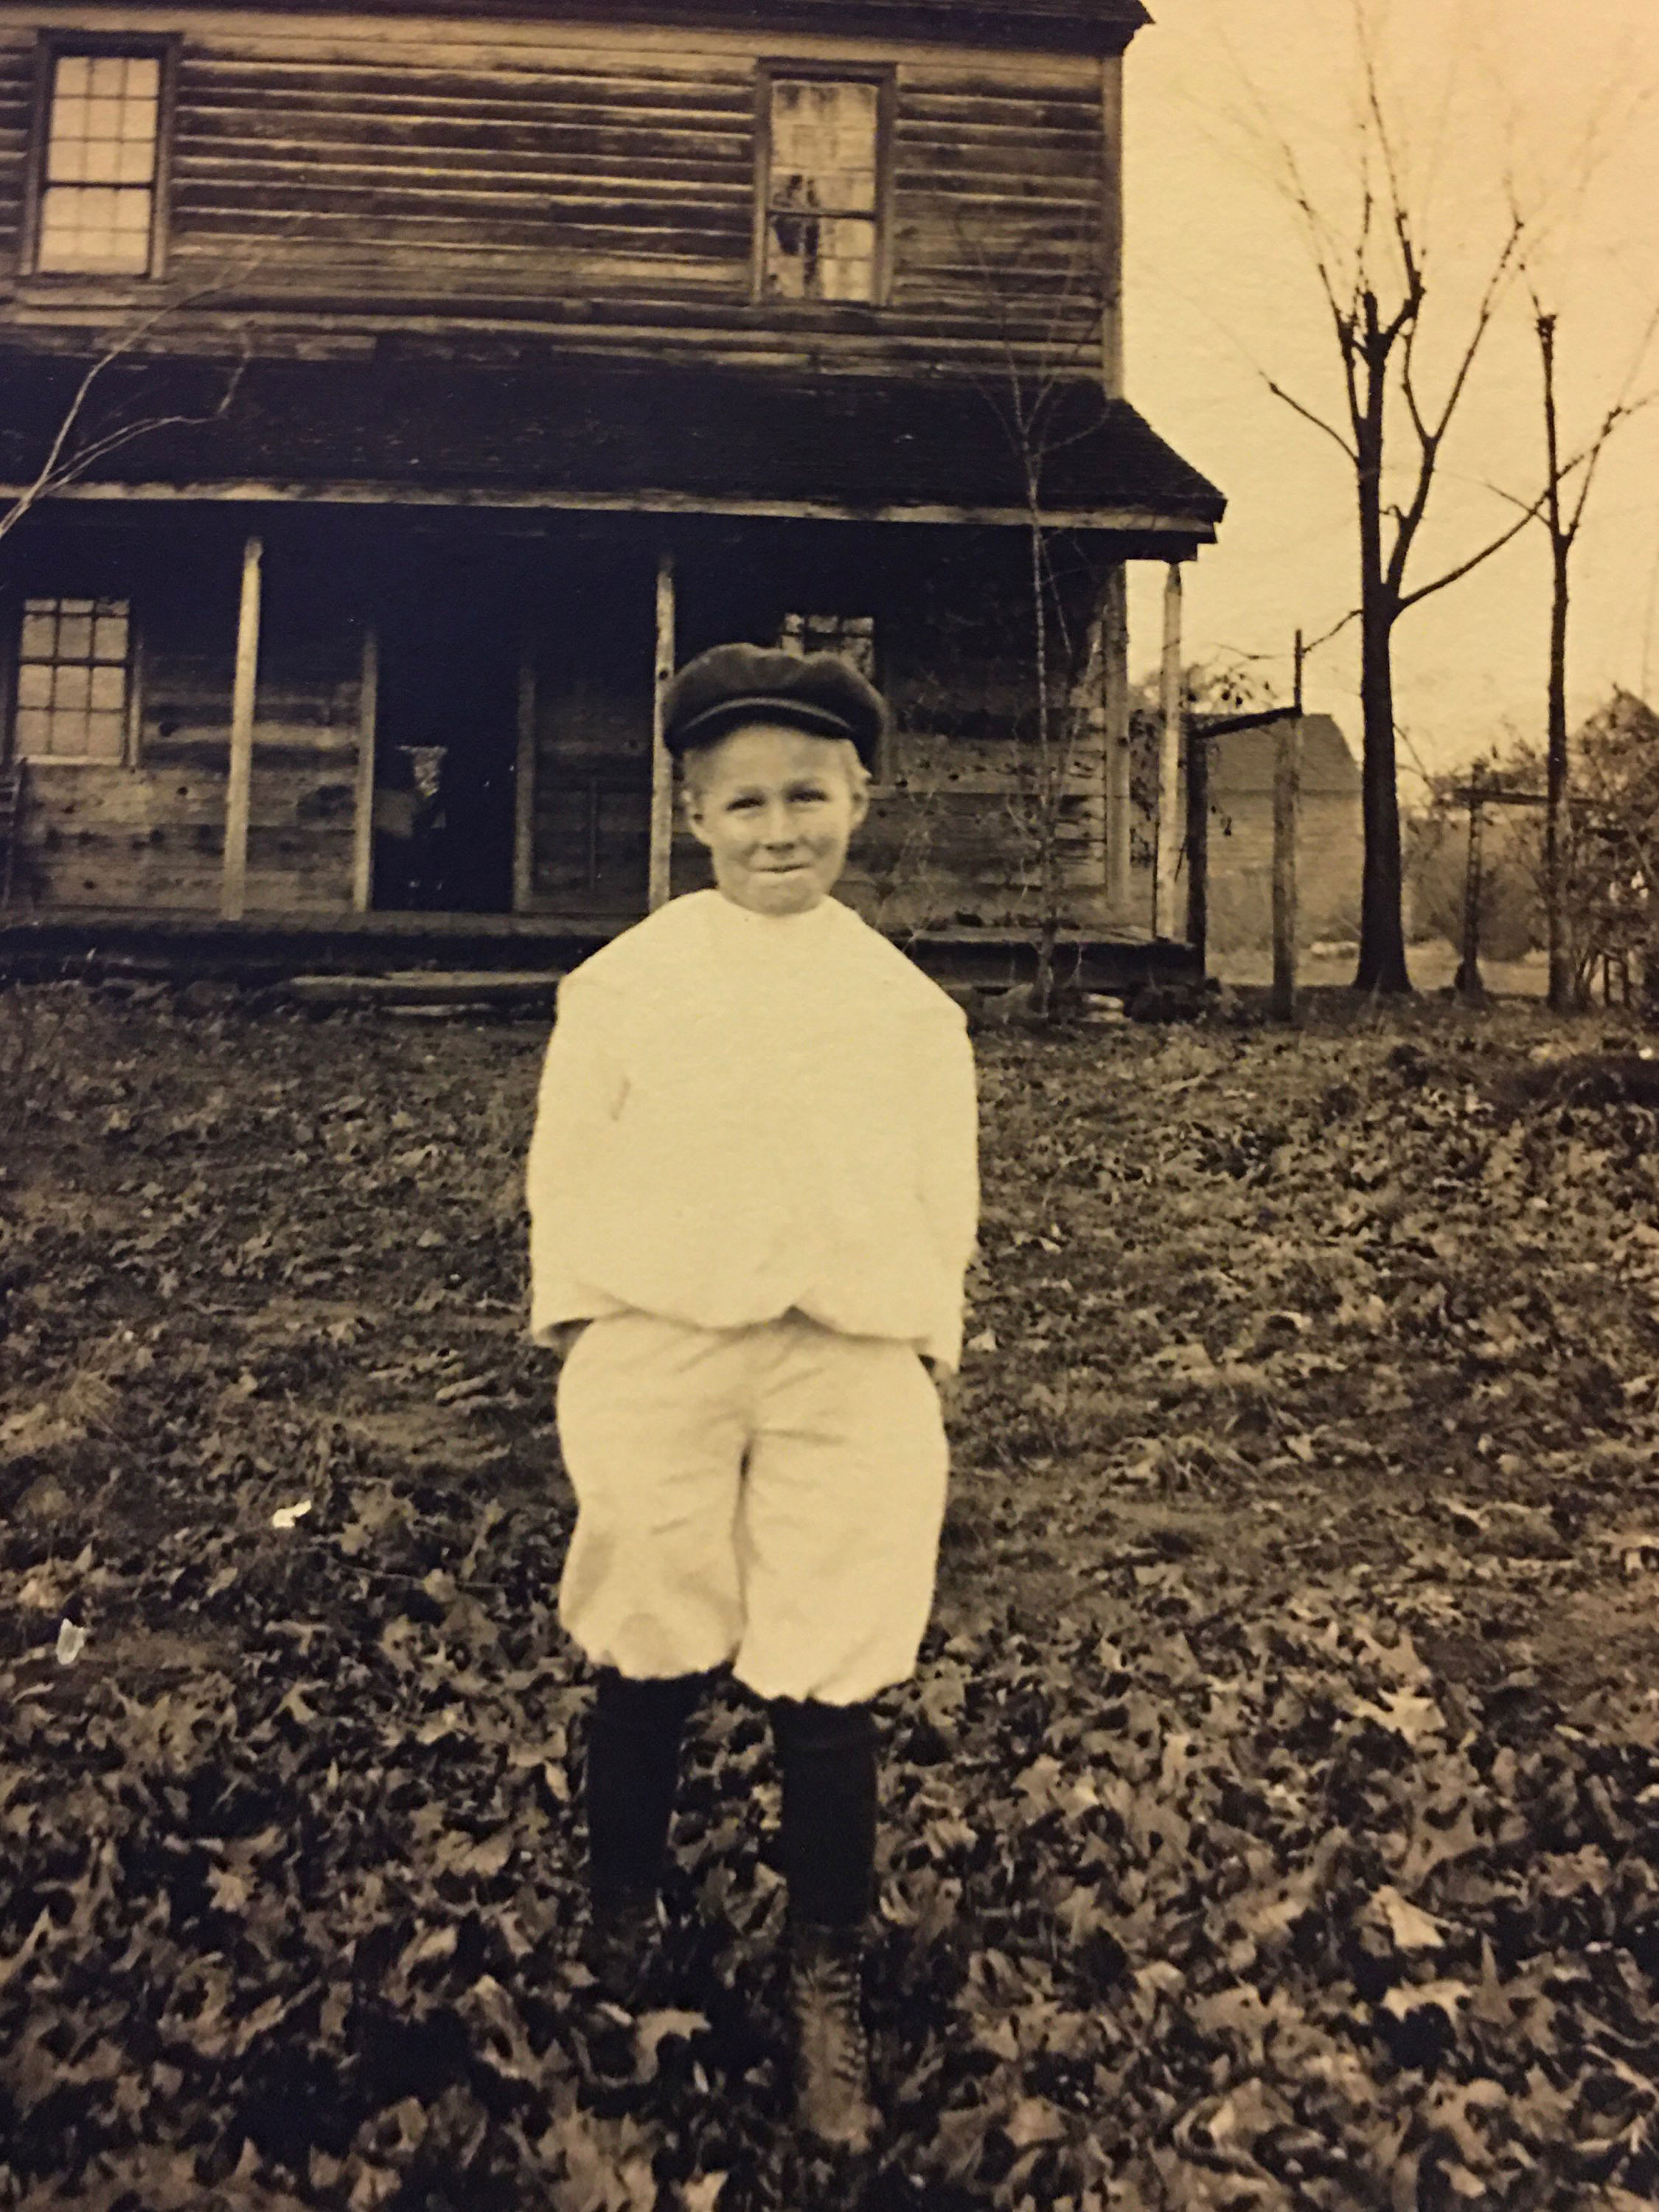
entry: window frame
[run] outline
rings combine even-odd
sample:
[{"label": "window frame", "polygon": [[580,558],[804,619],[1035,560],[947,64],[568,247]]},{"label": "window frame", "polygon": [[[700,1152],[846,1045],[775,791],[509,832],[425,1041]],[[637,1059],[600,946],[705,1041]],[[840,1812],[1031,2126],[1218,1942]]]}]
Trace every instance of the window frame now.
[{"label": "window frame", "polygon": [[[131,593],[31,589],[26,585],[17,591],[6,626],[6,682],[0,702],[5,712],[4,744],[0,755],[10,766],[22,761],[33,770],[57,768],[126,770],[139,766],[139,734],[142,726],[141,690],[143,659],[137,600]],[[40,753],[24,751],[19,738],[18,717],[22,709],[23,627],[31,599],[51,600],[58,605],[70,599],[89,599],[94,608],[102,599],[115,601],[125,608],[125,699],[121,719],[121,746],[118,755]]]},{"label": "window frame", "polygon": [[[755,149],[750,303],[775,311],[866,313],[889,306],[893,289],[894,149],[898,73],[892,64],[763,58],[756,64]],[[780,80],[872,85],[876,89],[875,190],[873,216],[872,293],[868,300],[791,299],[769,294],[766,289],[769,230],[774,86]]]},{"label": "window frame", "polygon": [[[32,284],[56,289],[72,285],[149,289],[167,274],[171,210],[171,163],[180,33],[98,33],[54,27],[37,33],[23,216],[20,231],[19,273]],[[82,56],[93,58],[113,57],[155,60],[159,64],[155,154],[148,263],[146,270],[48,270],[39,267],[46,195],[52,92],[58,60]]]}]

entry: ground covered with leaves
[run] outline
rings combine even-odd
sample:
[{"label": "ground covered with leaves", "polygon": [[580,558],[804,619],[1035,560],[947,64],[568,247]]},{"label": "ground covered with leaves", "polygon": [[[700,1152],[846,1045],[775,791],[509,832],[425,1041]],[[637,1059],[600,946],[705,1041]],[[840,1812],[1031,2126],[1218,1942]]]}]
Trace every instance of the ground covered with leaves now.
[{"label": "ground covered with leaves", "polygon": [[[937,1615],[917,1682],[886,1697],[882,1914],[869,1994],[890,2140],[855,2200],[878,2208],[1541,2208],[1618,2212],[1659,2196],[1659,1072],[1636,1036],[1427,1006],[1279,1031],[1224,1023],[981,1038],[986,1196]],[[0,2206],[398,2208],[398,2212],[787,2212],[845,2185],[801,2161],[787,2129],[775,1770],[758,1713],[732,1692],[701,1716],[675,1836],[672,2004],[608,2014],[574,1964],[584,1686],[553,1615],[569,1510],[550,1419],[550,1358],[523,1345],[519,1171],[542,1038],[533,1025],[295,1013],[57,986],[0,994]]]}]

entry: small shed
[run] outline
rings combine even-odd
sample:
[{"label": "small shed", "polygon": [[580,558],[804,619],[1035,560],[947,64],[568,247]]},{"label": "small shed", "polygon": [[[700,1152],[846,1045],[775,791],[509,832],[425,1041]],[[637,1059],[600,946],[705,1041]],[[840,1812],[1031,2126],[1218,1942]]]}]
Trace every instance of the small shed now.
[{"label": "small shed", "polygon": [[[1272,939],[1273,781],[1279,724],[1218,733],[1211,744],[1208,863],[1208,941],[1212,952],[1236,952],[1270,945]],[[1297,851],[1297,934],[1304,945],[1358,934],[1364,843],[1360,768],[1340,727],[1328,714],[1303,718]]]}]

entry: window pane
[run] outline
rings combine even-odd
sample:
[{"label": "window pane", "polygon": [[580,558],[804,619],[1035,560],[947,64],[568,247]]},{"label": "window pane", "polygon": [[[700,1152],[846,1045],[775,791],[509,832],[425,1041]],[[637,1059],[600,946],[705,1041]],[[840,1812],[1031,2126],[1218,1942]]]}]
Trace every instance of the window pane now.
[{"label": "window pane", "polygon": [[112,183],[119,180],[124,149],[114,140],[93,140],[80,147],[70,146],[64,149],[64,176],[66,181],[75,156],[80,156],[79,177],[90,183]]},{"label": "window pane", "polygon": [[49,659],[52,656],[56,626],[53,615],[39,611],[37,604],[30,601],[21,625],[19,652],[25,661]]},{"label": "window pane", "polygon": [[55,77],[55,90],[59,96],[85,94],[90,84],[91,63],[88,57],[66,54],[58,59]]},{"label": "window pane", "polygon": [[126,58],[120,56],[96,56],[90,59],[90,88],[94,95],[118,97],[125,87],[126,72]]},{"label": "window pane", "polygon": [[868,300],[872,296],[874,269],[874,226],[862,220],[845,220],[824,223],[821,270],[822,296],[830,300]]},{"label": "window pane", "polygon": [[60,623],[57,656],[61,660],[77,660],[89,659],[91,654],[92,623],[89,615],[77,614],[66,614]]},{"label": "window pane", "polygon": [[51,705],[52,689],[52,672],[50,666],[25,662],[20,665],[17,674],[19,707],[28,708],[45,708]]},{"label": "window pane", "polygon": [[114,666],[101,666],[94,669],[91,677],[90,701],[94,709],[106,713],[121,714],[125,710],[125,669]]},{"label": "window pane", "polygon": [[51,715],[39,708],[19,708],[15,720],[15,750],[24,757],[41,757],[46,753],[50,741]]},{"label": "window pane", "polygon": [[125,614],[104,611],[101,605],[94,630],[94,658],[99,661],[125,663],[127,652],[127,621]]},{"label": "window pane", "polygon": [[128,58],[126,88],[129,100],[153,102],[159,99],[160,80],[160,61],[153,57],[131,57]]},{"label": "window pane", "polygon": [[94,612],[97,603],[89,599],[67,598],[53,602],[43,602],[40,605],[54,606],[58,612],[64,616],[90,615]]},{"label": "window pane", "polygon": [[83,711],[89,702],[91,672],[88,667],[60,665],[54,670],[52,702],[54,709],[75,712]]},{"label": "window pane", "polygon": [[123,755],[125,737],[125,714],[94,712],[85,718],[81,750],[85,756],[100,760],[119,762]]},{"label": "window pane", "polygon": [[84,139],[88,134],[88,102],[84,98],[60,96],[53,103],[49,134],[52,142]]},{"label": "window pane", "polygon": [[770,228],[770,247],[768,256],[765,289],[772,296],[787,299],[799,299],[808,296],[805,258],[803,250],[803,232],[809,227],[797,218],[775,215]]}]

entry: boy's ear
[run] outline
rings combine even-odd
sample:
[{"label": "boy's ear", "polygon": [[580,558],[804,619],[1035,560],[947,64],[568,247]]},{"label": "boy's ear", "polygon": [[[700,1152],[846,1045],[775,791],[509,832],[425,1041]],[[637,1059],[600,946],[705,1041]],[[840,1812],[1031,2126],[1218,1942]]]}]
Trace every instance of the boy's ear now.
[{"label": "boy's ear", "polygon": [[695,787],[689,782],[682,784],[678,795],[681,815],[686,826],[699,842],[708,845],[708,841],[702,826],[702,809],[701,797]]},{"label": "boy's ear", "polygon": [[852,793],[851,831],[855,832],[866,818],[870,806],[870,791],[867,779],[860,779],[855,785]]}]

